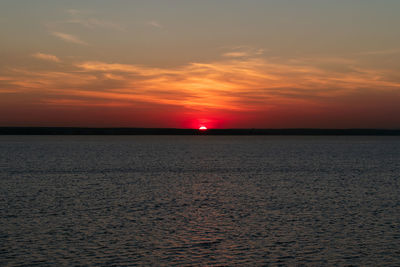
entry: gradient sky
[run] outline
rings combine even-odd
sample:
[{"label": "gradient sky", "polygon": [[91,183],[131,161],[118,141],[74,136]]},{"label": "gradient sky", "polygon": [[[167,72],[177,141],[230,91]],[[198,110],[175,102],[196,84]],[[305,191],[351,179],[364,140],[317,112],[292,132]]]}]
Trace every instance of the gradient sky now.
[{"label": "gradient sky", "polygon": [[71,0],[67,1],[43,0],[1,0],[0,8],[0,126],[169,127],[196,128],[201,125],[220,128],[309,128],[400,128],[400,0],[162,0]]}]

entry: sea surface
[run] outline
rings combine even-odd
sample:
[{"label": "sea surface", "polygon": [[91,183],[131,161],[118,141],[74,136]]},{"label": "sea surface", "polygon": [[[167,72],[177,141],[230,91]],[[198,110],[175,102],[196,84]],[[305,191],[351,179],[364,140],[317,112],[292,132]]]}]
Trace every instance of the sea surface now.
[{"label": "sea surface", "polygon": [[332,266],[400,266],[400,137],[254,136],[0,136],[0,266],[202,266],[206,265],[245,266],[281,265]]}]

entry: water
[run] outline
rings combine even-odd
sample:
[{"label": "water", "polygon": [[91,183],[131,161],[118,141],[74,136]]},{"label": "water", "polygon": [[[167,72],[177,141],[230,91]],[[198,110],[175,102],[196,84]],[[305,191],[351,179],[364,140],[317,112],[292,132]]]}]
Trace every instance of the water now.
[{"label": "water", "polygon": [[40,265],[47,266],[101,265],[105,266],[146,265],[263,265],[274,264],[400,266],[400,137],[293,137],[160,136],[1,136],[0,141],[0,266]]}]

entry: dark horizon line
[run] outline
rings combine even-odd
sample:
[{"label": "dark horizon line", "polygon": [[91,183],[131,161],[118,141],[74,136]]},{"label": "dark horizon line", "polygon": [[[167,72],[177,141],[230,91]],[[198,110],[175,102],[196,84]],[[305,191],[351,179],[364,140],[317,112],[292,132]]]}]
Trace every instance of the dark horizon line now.
[{"label": "dark horizon line", "polygon": [[146,128],[124,127],[0,127],[0,135],[368,135],[391,136],[400,136],[400,129],[363,128],[332,128],[328,129],[320,128],[276,128],[272,129],[252,128],[210,129],[203,131],[198,129],[178,128]]}]

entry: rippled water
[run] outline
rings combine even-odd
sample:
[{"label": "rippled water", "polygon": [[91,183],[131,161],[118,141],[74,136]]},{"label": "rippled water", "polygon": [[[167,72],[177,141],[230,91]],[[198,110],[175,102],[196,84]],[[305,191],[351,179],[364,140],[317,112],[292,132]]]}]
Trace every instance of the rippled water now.
[{"label": "rippled water", "polygon": [[0,265],[69,265],[256,265],[275,264],[336,265],[400,265],[400,137],[306,137],[148,136],[1,136],[0,141]]}]

